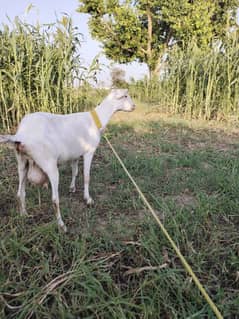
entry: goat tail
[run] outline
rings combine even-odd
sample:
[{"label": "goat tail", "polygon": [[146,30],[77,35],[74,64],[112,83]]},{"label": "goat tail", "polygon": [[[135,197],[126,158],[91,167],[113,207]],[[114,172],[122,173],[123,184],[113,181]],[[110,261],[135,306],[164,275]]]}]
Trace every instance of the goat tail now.
[{"label": "goat tail", "polygon": [[0,144],[14,144],[15,142],[14,135],[0,135]]}]

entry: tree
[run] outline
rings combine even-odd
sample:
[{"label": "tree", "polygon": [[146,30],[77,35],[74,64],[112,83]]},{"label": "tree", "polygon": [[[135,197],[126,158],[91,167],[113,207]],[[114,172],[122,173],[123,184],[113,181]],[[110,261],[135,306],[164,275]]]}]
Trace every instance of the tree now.
[{"label": "tree", "polygon": [[150,76],[158,74],[162,58],[169,47],[176,43],[182,46],[186,46],[188,42],[194,40],[200,46],[206,46],[211,42],[214,37],[222,39],[228,29],[235,25],[236,21],[236,11],[239,4],[239,0],[141,0],[79,0],[80,3],[78,11],[82,13],[86,13],[90,15],[89,24],[91,36],[101,42],[106,56],[116,62],[122,63],[126,63],[134,61],[145,62],[148,66]]}]

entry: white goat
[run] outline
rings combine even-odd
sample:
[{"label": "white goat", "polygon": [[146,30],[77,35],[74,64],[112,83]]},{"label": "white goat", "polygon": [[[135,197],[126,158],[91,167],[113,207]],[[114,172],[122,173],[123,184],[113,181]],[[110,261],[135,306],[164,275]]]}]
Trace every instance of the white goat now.
[{"label": "white goat", "polygon": [[[0,135],[0,143],[10,143],[14,145],[18,166],[19,182],[19,186],[17,194],[20,204],[20,215],[26,215],[25,198],[25,188],[27,179],[34,184],[43,185],[50,181],[52,192],[52,198],[53,204],[56,214],[58,225],[66,232],[66,227],[62,219],[60,211],[58,187],[59,181],[58,163],[68,161],[72,161],[72,179],[70,187],[71,191],[75,192],[75,180],[78,173],[78,160],[81,155],[84,159],[84,198],[89,205],[93,202],[89,194],[90,170],[92,159],[96,149],[99,144],[102,133],[113,114],[117,111],[133,111],[135,106],[126,89],[113,89],[100,105],[95,108],[96,119],[91,112],[82,112],[65,115],[61,115],[39,112],[26,115],[22,120],[15,135]],[[97,115],[102,127],[100,129],[97,124]]]}]

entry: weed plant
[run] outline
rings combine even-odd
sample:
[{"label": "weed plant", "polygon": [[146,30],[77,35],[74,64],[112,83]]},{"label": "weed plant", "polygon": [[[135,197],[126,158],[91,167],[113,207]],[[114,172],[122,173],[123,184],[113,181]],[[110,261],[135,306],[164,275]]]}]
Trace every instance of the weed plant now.
[{"label": "weed plant", "polygon": [[102,92],[93,90],[88,82],[93,79],[95,73],[98,67],[96,58],[92,63],[88,70],[83,66],[79,52],[82,40],[82,36],[77,28],[73,26],[71,18],[64,16],[61,20],[57,20],[55,23],[47,25],[30,25],[17,18],[13,21],[11,25],[3,25],[0,31],[0,125],[5,131],[10,130],[17,125],[23,116],[28,113],[40,111],[56,113],[69,113],[82,111],[94,105],[102,96]]},{"label": "weed plant", "polygon": [[187,47],[182,49],[176,45],[168,52],[166,61],[162,67],[160,78],[148,80],[147,78],[139,81],[133,81],[130,86],[132,95],[140,101],[149,103],[156,107],[161,111],[174,114],[181,114],[187,117],[205,119],[238,119],[239,113],[239,80],[239,44],[238,33],[232,32],[225,41],[224,43],[214,43],[213,47],[201,49],[193,42]]}]

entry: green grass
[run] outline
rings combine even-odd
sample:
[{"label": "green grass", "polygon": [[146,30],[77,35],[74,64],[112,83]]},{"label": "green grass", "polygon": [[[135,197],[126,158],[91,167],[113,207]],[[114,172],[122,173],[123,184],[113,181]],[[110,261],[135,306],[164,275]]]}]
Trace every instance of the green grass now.
[{"label": "green grass", "polygon": [[[37,189],[32,187],[27,188],[27,205],[30,218],[20,218],[17,213],[16,191],[17,187],[17,170],[13,153],[5,148],[0,150],[0,205],[1,209],[0,236],[0,318],[7,318],[191,318],[214,318],[213,313],[187,274],[167,241],[144,207],[139,197],[103,139],[93,162],[91,189],[96,204],[88,209],[83,202],[81,173],[77,192],[69,196],[70,169],[67,165],[61,166],[60,193],[62,214],[70,232],[63,234],[57,229],[50,198],[50,191],[41,190],[41,205],[39,206]],[[238,318],[239,310],[239,167],[239,132],[237,128],[220,126],[214,127],[209,123],[186,121],[145,112],[144,107],[134,114],[116,116],[109,129],[110,138],[125,163],[195,272],[223,314],[225,318]]]}]

